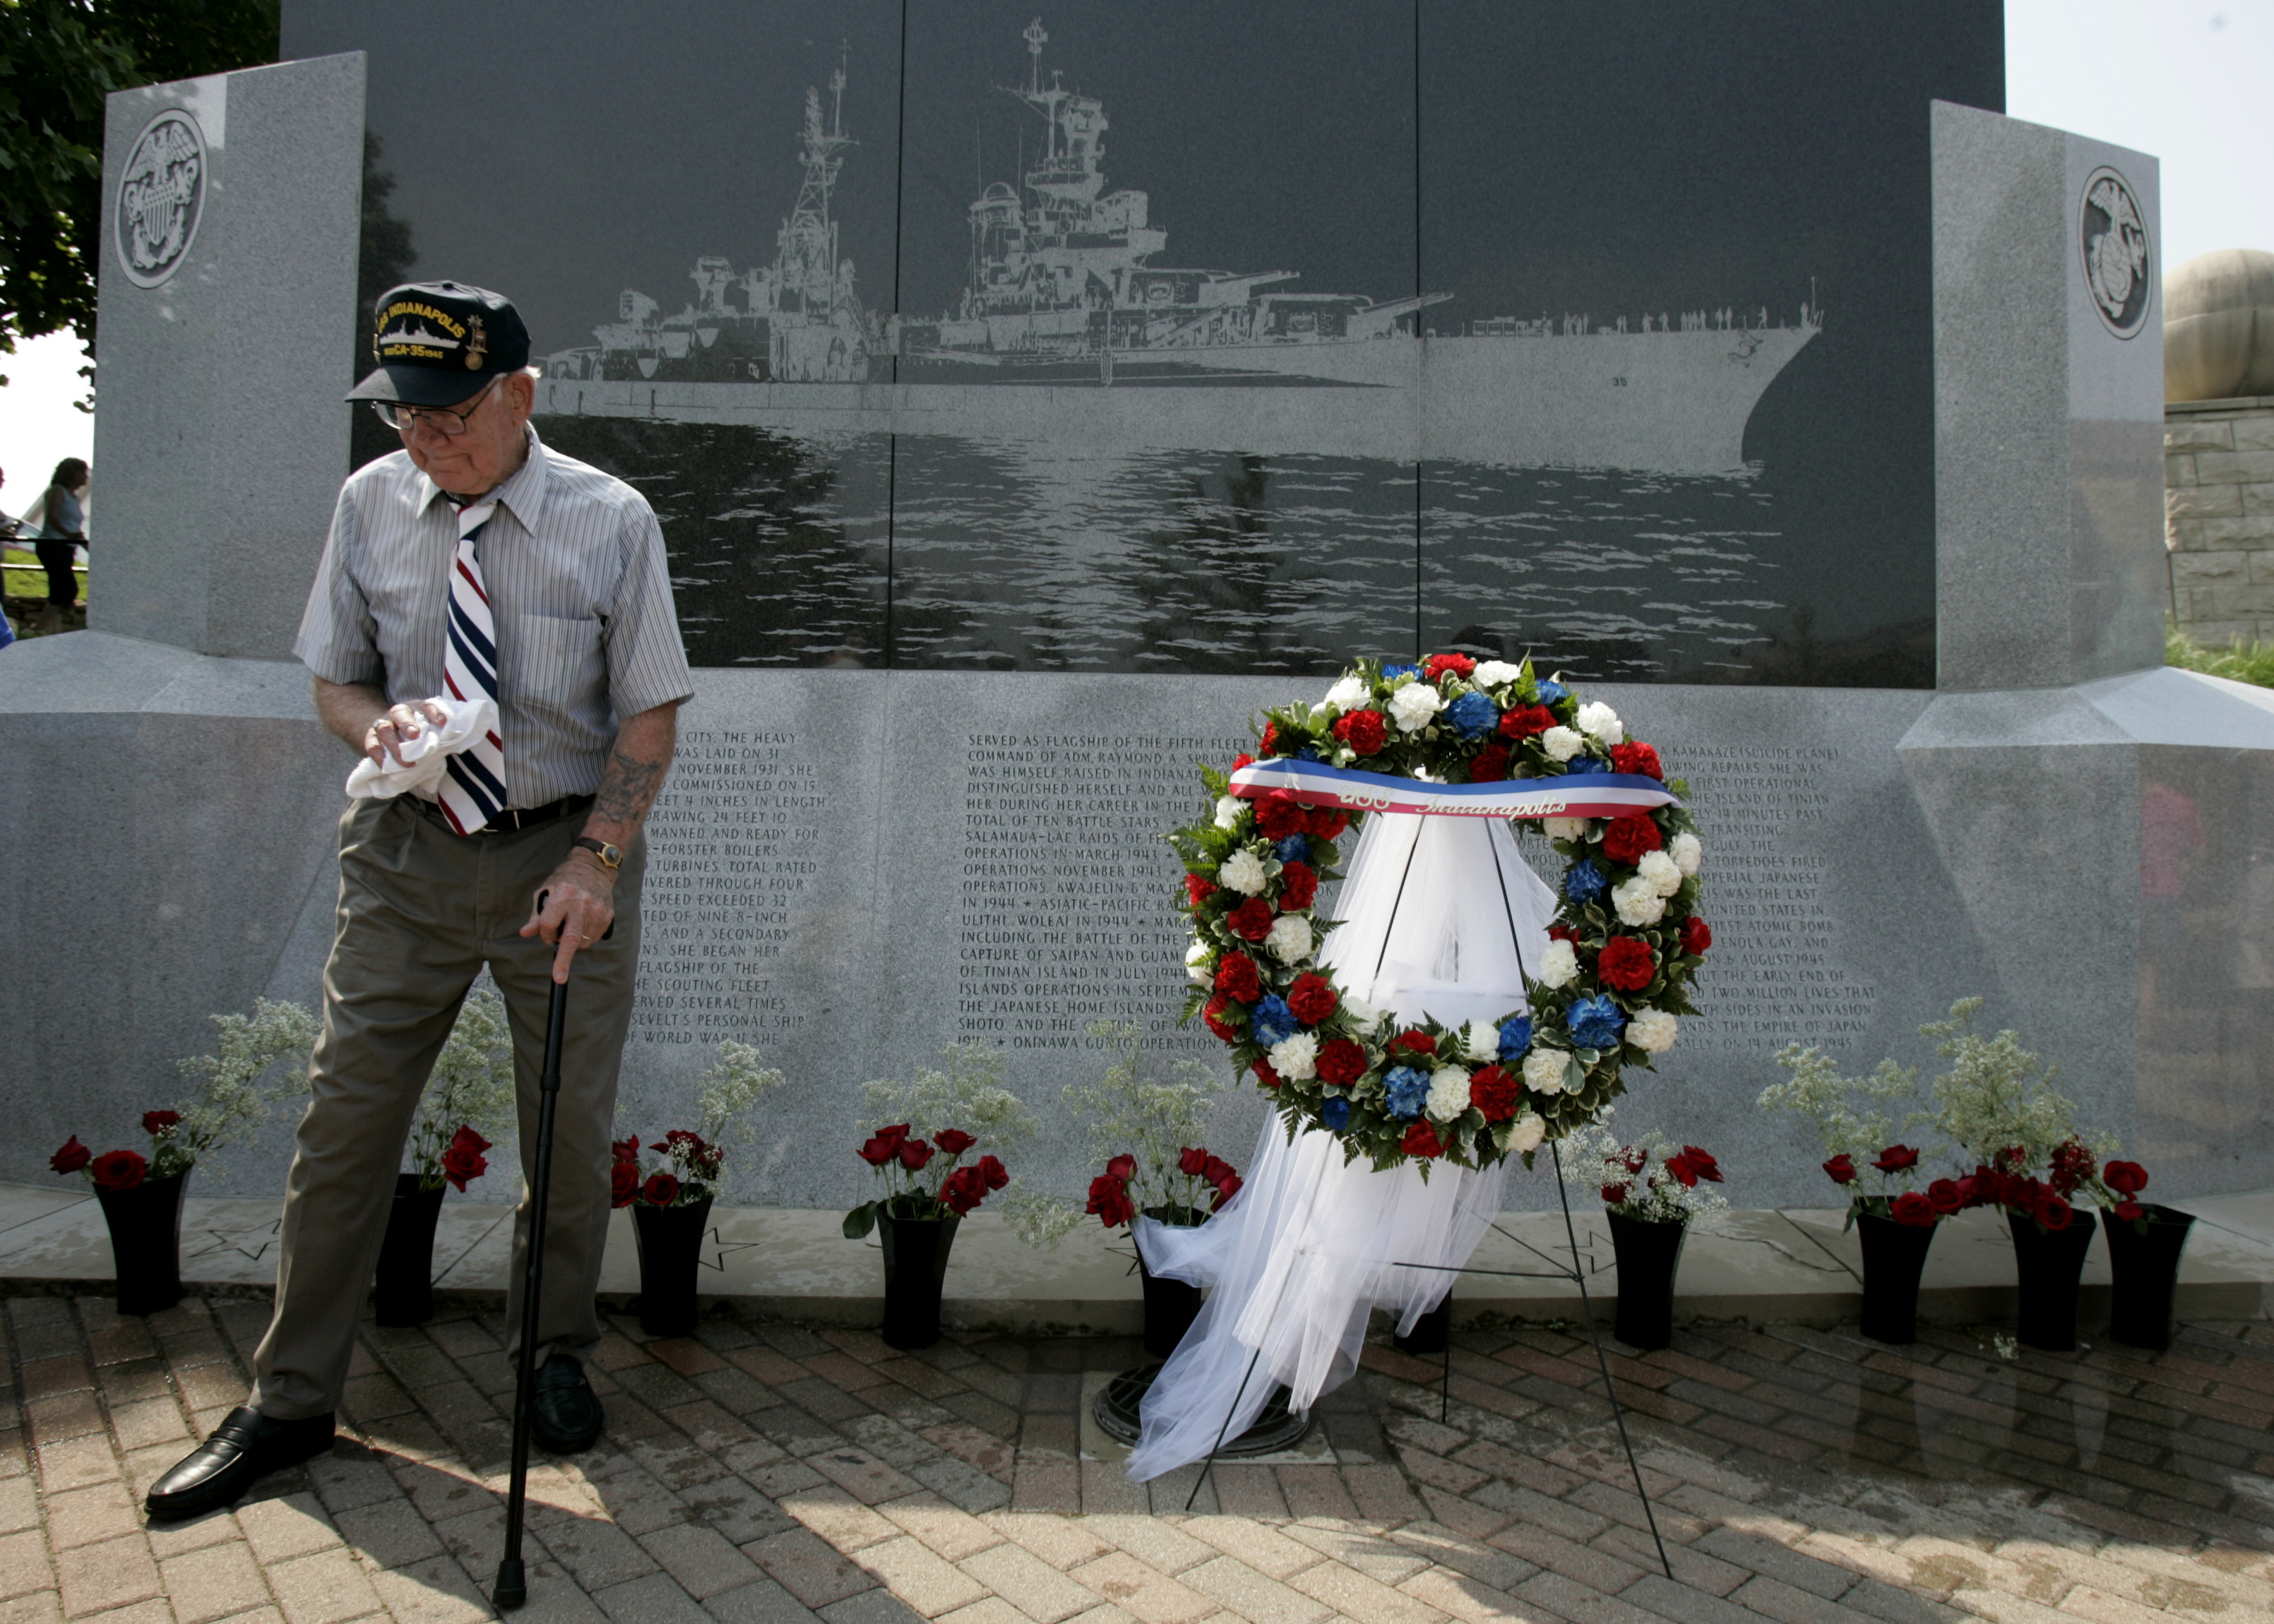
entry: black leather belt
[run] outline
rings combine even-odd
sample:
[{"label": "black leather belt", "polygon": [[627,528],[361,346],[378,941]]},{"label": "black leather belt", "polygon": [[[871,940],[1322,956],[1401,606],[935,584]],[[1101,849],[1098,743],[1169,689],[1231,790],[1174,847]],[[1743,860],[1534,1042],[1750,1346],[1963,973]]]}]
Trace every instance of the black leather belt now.
[{"label": "black leather belt", "polygon": [[[493,815],[486,825],[471,832],[475,835],[514,832],[586,810],[594,804],[594,796],[575,794],[534,808],[505,808]],[[438,803],[414,797],[406,797],[418,810],[433,821],[449,828],[449,820]]]}]

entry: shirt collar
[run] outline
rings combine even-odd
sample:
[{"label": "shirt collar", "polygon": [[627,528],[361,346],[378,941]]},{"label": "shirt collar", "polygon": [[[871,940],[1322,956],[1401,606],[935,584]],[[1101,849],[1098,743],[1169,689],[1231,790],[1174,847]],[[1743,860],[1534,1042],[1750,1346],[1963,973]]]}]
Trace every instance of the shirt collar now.
[{"label": "shirt collar", "polygon": [[[522,466],[485,500],[494,500],[511,513],[523,528],[533,533],[543,505],[546,479],[546,456],[543,443],[532,424],[523,424],[527,455]],[[421,513],[431,510],[436,500],[448,500],[445,492],[423,472],[419,477],[428,487],[420,503]]]}]

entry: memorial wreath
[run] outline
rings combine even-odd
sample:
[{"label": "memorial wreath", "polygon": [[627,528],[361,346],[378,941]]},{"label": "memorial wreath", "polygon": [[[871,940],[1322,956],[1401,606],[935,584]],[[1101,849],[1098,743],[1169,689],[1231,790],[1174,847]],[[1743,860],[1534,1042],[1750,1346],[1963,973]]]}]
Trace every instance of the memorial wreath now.
[{"label": "memorial wreath", "polygon": [[[1186,1021],[1197,1012],[1265,1090],[1290,1130],[1324,1129],[1380,1169],[1412,1161],[1480,1168],[1592,1123],[1621,1091],[1624,1066],[1647,1067],[1672,1045],[1711,932],[1697,911],[1701,848],[1678,779],[1668,782],[1653,747],[1627,737],[1615,712],[1521,665],[1442,653],[1419,665],[1362,663],[1340,677],[1320,703],[1266,711],[1256,758],[1242,755],[1229,775],[1201,768],[1215,801],[1211,816],[1168,836],[1186,867],[1183,906],[1193,924]],[[1565,862],[1548,949],[1528,980],[1527,1004],[1493,1023],[1402,1025],[1345,993],[1316,955],[1335,922],[1314,914],[1318,889],[1341,877],[1339,841],[1373,810],[1536,820]]]}]

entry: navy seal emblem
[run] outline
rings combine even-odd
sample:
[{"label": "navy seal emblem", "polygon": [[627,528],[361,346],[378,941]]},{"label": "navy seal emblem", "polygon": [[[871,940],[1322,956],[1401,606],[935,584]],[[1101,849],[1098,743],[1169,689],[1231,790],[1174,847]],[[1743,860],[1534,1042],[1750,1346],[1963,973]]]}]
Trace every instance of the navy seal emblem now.
[{"label": "navy seal emblem", "polygon": [[173,275],[185,259],[197,233],[207,189],[207,146],[196,120],[185,110],[174,108],[154,117],[132,144],[122,171],[114,208],[117,252],[124,273],[137,287],[155,288]]},{"label": "navy seal emblem", "polygon": [[2112,167],[2096,168],[2085,183],[2080,210],[2080,244],[2088,290],[2097,313],[2115,336],[2127,339],[2137,335],[2146,319],[2152,289],[2151,249],[2143,214],[2129,184]]}]

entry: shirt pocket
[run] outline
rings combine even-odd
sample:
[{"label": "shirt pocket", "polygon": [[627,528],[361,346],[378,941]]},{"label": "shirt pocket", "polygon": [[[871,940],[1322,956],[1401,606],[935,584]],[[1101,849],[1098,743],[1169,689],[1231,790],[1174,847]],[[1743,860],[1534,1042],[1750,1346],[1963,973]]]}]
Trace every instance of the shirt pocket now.
[{"label": "shirt pocket", "polygon": [[592,617],[566,618],[523,613],[506,622],[508,640],[500,652],[516,702],[531,708],[584,718],[606,715],[605,658],[602,644],[602,622]]}]

